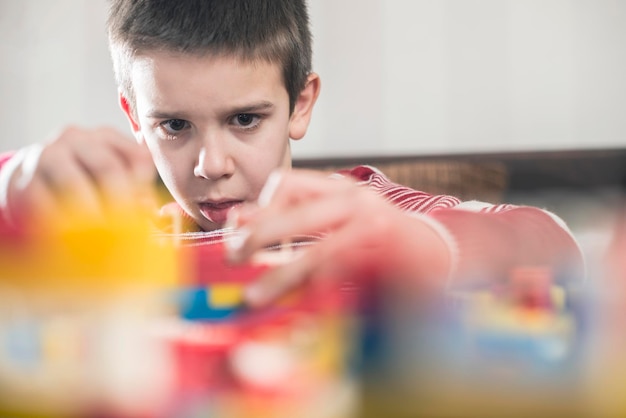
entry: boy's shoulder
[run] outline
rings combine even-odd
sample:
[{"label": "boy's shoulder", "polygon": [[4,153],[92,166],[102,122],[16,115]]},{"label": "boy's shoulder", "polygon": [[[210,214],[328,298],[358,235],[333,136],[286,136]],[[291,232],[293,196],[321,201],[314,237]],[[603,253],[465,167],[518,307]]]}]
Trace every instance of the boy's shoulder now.
[{"label": "boy's shoulder", "polygon": [[454,208],[462,203],[460,199],[454,196],[448,195],[437,195],[424,191],[414,189],[395,182],[391,180],[380,170],[372,166],[366,165],[359,165],[355,167],[339,170],[332,176],[349,177],[356,180],[359,185],[367,187],[401,209],[409,212],[420,213],[428,213],[437,209]]}]

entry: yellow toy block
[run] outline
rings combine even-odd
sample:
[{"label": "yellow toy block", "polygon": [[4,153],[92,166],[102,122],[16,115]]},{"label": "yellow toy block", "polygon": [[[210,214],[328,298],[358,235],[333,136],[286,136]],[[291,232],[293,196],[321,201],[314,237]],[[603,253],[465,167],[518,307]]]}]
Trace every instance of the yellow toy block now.
[{"label": "yellow toy block", "polygon": [[237,306],[243,302],[243,297],[244,287],[238,284],[212,284],[208,290],[208,305],[213,308],[227,308]]}]

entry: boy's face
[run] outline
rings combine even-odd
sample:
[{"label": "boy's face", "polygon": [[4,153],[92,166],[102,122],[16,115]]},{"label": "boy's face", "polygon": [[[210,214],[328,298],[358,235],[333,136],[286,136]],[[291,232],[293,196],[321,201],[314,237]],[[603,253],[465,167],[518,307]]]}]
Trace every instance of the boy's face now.
[{"label": "boy's face", "polygon": [[298,139],[304,136],[320,84],[315,75],[312,94],[307,95],[311,82],[307,86],[298,100],[294,112],[290,115],[288,94],[283,82],[279,66],[262,61],[252,63],[225,56],[201,56],[163,52],[151,52],[137,57],[133,64],[131,75],[135,97],[136,111],[133,115],[125,98],[121,97],[122,106],[128,116],[137,139],[146,143],[161,177],[175,199],[203,230],[211,230],[224,226],[229,210],[242,203],[255,201],[270,172],[277,167],[289,168],[291,164],[289,138]]}]

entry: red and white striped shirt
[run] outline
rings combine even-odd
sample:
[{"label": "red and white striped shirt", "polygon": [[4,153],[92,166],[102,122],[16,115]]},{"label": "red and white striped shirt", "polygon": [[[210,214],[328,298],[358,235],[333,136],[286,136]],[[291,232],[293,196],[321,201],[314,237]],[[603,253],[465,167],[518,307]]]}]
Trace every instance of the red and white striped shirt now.
[{"label": "red and white striped shirt", "polygon": [[[560,269],[565,266],[571,271],[584,271],[583,256],[573,236],[563,221],[552,213],[536,207],[501,204],[494,205],[476,201],[461,201],[455,197],[447,195],[434,195],[394,183],[378,170],[369,166],[359,166],[338,172],[334,176],[351,176],[360,185],[377,193],[409,215],[418,217],[433,226],[447,242],[454,257],[457,270],[479,274],[481,266],[492,265],[495,271],[510,269],[514,265],[546,265]],[[184,243],[193,244],[222,242],[235,232],[227,229],[206,232],[200,231],[191,218],[176,204],[172,203],[163,208],[157,226],[160,235],[171,236]],[[10,153],[0,157],[0,168],[10,161]]]},{"label": "red and white striped shirt", "polygon": [[[377,193],[412,217],[418,217],[435,228],[448,244],[454,259],[455,269],[470,275],[483,274],[483,266],[492,266],[494,274],[505,274],[513,266],[530,266],[546,265],[560,270],[565,269],[581,274],[584,270],[583,256],[576,241],[563,220],[548,211],[536,207],[507,204],[493,204],[477,201],[463,201],[450,195],[434,195],[392,182],[381,171],[369,166],[357,166],[351,169],[337,172],[333,176],[349,176],[356,180],[358,184]],[[170,204],[162,210],[169,220],[162,232],[190,245],[222,242],[235,232],[226,228],[209,232],[201,232],[190,218],[175,204]],[[172,224],[171,219],[177,219]]]}]

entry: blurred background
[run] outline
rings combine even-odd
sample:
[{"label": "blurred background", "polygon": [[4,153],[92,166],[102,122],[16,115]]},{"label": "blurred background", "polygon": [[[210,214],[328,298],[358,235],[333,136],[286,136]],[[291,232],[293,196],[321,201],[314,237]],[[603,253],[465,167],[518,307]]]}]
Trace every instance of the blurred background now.
[{"label": "blurred background", "polygon": [[[374,155],[427,154],[622,147],[626,140],[626,0],[309,0],[315,43],[314,69],[322,76],[323,89],[307,139],[294,144],[295,158]],[[40,140],[70,122],[90,126],[110,124],[128,132],[129,128],[118,107],[104,28],[107,0],[0,0],[0,122],[3,126],[0,150],[8,150]]]}]

